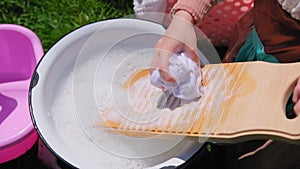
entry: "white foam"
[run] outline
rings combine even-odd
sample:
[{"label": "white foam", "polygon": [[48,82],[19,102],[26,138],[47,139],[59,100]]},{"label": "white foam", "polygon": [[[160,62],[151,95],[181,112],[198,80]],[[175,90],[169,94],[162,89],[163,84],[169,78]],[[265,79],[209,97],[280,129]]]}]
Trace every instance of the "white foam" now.
[{"label": "white foam", "polygon": [[[101,112],[107,112],[108,108],[113,108],[106,118],[117,122],[121,117],[113,107],[113,96],[112,89],[113,85],[118,85],[126,81],[133,72],[143,67],[144,64],[142,60],[139,64],[130,64],[131,60],[122,60],[127,53],[132,53],[132,49],[122,47],[122,49],[116,50],[108,55],[98,66],[97,72],[94,80],[95,104],[90,103],[90,101],[83,96],[74,99],[78,102],[83,104],[78,106],[86,106],[84,117],[78,111],[73,101],[74,97],[73,85],[73,70],[66,71],[56,86],[56,90],[51,107],[51,111],[50,115],[55,123],[56,128],[61,138],[75,154],[82,159],[82,164],[88,164],[93,168],[96,166],[101,166],[101,168],[122,169],[127,168],[133,168],[135,169],[148,167],[164,161],[171,157],[174,152],[165,152],[178,144],[183,138],[170,140],[152,139],[136,140],[136,138],[130,138],[119,135],[102,128],[96,127],[97,123],[101,122]],[[76,69],[77,74],[76,89],[86,90],[87,85],[91,85],[86,80],[87,73],[97,64],[98,60],[90,60]],[[126,68],[127,73],[117,74],[116,69],[122,71],[121,68]],[[166,114],[168,119],[174,115]],[[147,119],[156,117],[154,115],[150,115]],[[149,56],[149,51],[143,54]],[[137,120],[142,120],[140,116]],[[147,154],[151,157],[146,158]],[[150,62],[146,60],[145,62]]]},{"label": "white foam", "polygon": [[[72,83],[71,74],[69,74],[66,79],[62,79],[61,83],[58,86],[56,96],[52,105],[52,109],[51,109],[53,121],[54,121],[58,132],[63,140],[77,155],[82,157],[82,159],[86,159],[85,155],[88,155],[88,162],[91,163],[91,168],[92,168],[98,165],[102,168],[114,168],[118,169],[131,168],[142,168],[146,167],[146,163],[142,160],[136,160],[125,158],[119,157],[108,152],[107,151],[96,146],[81,128],[78,121],[73,103],[72,89],[71,84]],[[120,146],[117,141],[109,139],[110,133],[103,131],[105,130],[97,130],[102,137],[103,141],[107,139],[114,142],[112,143],[116,146]]]}]

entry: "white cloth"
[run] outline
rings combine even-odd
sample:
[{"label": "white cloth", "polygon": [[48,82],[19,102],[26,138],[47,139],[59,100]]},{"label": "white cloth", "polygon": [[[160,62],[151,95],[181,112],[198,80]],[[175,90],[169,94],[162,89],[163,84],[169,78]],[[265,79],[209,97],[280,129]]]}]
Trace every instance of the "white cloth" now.
[{"label": "white cloth", "polygon": [[151,12],[158,12],[162,13],[165,12],[166,4],[165,0],[134,0],[133,3],[134,7],[133,8],[135,12],[135,14],[139,16],[139,15],[143,15],[144,13]]},{"label": "white cloth", "polygon": [[158,70],[159,69],[154,70],[151,76],[151,84],[159,88],[164,90],[164,91],[172,93],[174,96],[185,100],[191,100],[202,96],[204,92],[204,90],[201,82],[202,80],[202,76],[200,68],[196,65],[196,63],[189,58],[183,53],[179,53],[181,54],[174,54],[170,57],[169,62],[169,72],[172,77],[177,81],[175,82],[167,82],[163,80]]},{"label": "white cloth", "polygon": [[291,16],[295,19],[300,20],[300,0],[279,0],[277,1],[281,4],[282,8],[283,9],[291,14]]},{"label": "white cloth", "polygon": [[134,7],[133,7],[136,17],[140,19],[147,20],[159,23],[162,23],[164,19],[165,15],[164,14],[166,10],[167,4],[165,0],[134,0],[133,3]]}]

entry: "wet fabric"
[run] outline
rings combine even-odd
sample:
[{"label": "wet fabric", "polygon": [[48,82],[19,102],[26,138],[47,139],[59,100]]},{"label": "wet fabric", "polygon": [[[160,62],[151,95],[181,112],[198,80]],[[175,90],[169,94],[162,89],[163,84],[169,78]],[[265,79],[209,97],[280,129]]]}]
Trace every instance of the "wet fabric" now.
[{"label": "wet fabric", "polygon": [[151,76],[151,84],[161,89],[165,92],[169,92],[175,96],[176,97],[186,100],[191,100],[200,97],[204,94],[204,92],[201,81],[202,81],[202,77],[200,69],[194,61],[193,61],[188,57],[187,57],[185,53],[176,53],[171,56],[169,60],[169,72],[171,76],[175,79],[175,82],[168,82],[163,79],[160,74],[158,69],[154,70],[154,71]]}]

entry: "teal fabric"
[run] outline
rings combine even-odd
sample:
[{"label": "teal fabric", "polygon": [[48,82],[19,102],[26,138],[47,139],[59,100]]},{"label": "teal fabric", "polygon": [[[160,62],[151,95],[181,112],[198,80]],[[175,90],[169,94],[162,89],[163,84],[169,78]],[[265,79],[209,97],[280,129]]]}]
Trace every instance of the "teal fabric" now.
[{"label": "teal fabric", "polygon": [[[254,27],[253,30],[248,36],[244,45],[240,50],[236,57],[235,62],[257,61],[264,61],[274,63],[279,63],[279,62],[273,55],[267,54],[264,51],[264,47],[258,36],[257,32],[256,31]],[[286,112],[290,112],[293,111],[294,103],[293,103],[291,98],[289,98],[286,108]]]},{"label": "teal fabric", "polygon": [[237,62],[254,61],[263,61],[275,63],[279,63],[279,62],[273,55],[267,54],[264,51],[264,47],[259,38],[255,29],[254,27],[253,30],[248,36],[244,45],[240,50],[235,61]]}]

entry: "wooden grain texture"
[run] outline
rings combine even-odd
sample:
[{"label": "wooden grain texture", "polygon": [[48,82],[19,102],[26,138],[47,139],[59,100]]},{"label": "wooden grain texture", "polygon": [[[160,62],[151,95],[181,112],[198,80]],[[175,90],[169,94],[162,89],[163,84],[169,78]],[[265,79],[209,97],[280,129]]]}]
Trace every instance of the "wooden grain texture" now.
[{"label": "wooden grain texture", "polygon": [[[102,112],[104,118],[107,126],[119,131],[140,134],[161,134],[184,135],[196,137],[206,137],[213,141],[226,142],[236,142],[250,139],[265,138],[272,138],[281,139],[289,141],[300,141],[300,122],[299,117],[292,119],[288,119],[285,112],[286,102],[292,91],[300,74],[300,63],[284,64],[276,64],[264,62],[245,62],[241,63],[215,64],[207,65],[202,69],[203,77],[203,84],[205,88],[205,95],[198,100],[190,102],[184,102],[171,96],[167,96],[162,99],[162,93],[157,89],[150,85],[149,74],[146,69],[136,73],[126,82],[119,86],[127,90],[131,105],[122,110],[111,107],[109,112]],[[142,85],[138,84],[139,81],[145,81]],[[176,108],[171,106],[180,103]],[[102,122],[99,126],[104,126]],[[162,107],[157,106],[160,103]]]},{"label": "wooden grain texture", "polygon": [[276,136],[293,140],[300,140],[300,122],[299,117],[292,119],[287,119],[285,111],[287,99],[291,94],[296,81],[300,74],[300,63],[286,64],[275,64],[263,62],[248,62],[250,63],[229,64],[228,67],[241,67],[239,78],[236,78],[234,83],[237,84],[234,88],[234,96],[226,100],[225,103],[224,113],[221,121],[214,133],[214,137],[219,138],[228,138],[246,136],[252,136],[254,137],[266,135]]}]

